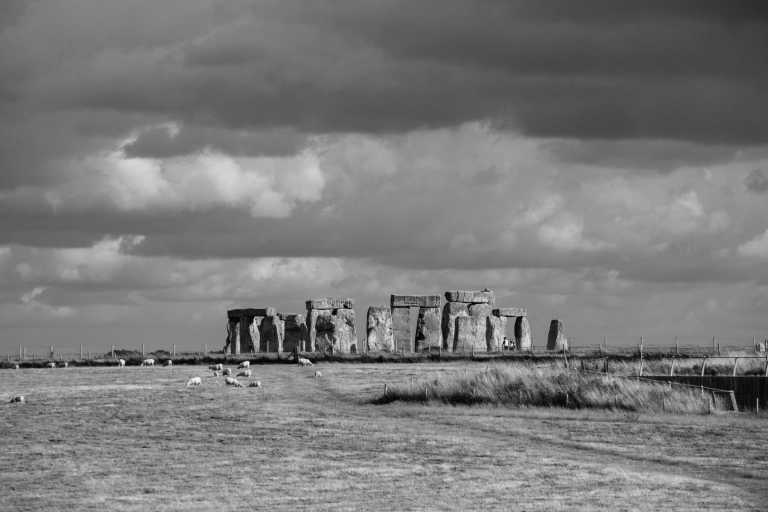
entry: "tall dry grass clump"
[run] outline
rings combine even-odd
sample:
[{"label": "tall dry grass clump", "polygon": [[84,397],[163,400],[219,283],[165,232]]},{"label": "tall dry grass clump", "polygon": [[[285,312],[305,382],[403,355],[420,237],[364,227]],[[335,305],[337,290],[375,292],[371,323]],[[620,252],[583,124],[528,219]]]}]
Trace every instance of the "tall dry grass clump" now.
[{"label": "tall dry grass clump", "polygon": [[395,401],[438,401],[451,404],[493,404],[523,407],[528,406],[611,409],[644,412],[689,413],[705,413],[709,411],[709,397],[702,395],[698,389],[673,386],[663,383],[640,381],[608,375],[585,374],[563,369],[547,368],[529,368],[521,366],[509,366],[470,372],[461,371],[445,374],[427,381],[423,380],[411,385],[388,386],[385,394],[376,399],[374,403],[387,403]]}]

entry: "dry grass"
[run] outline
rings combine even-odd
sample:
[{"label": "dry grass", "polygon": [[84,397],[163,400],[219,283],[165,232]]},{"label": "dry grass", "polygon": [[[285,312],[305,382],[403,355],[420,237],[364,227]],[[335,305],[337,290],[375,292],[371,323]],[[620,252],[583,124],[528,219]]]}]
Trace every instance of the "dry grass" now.
[{"label": "dry grass", "polygon": [[[46,510],[188,511],[227,510],[549,510],[759,510],[764,507],[764,484],[768,471],[765,419],[748,416],[682,416],[590,409],[485,407],[455,407],[434,402],[428,406],[399,402],[383,405],[369,404],[386,383],[435,378],[480,366],[471,364],[321,364],[309,369],[274,364],[254,367],[254,378],[263,382],[263,389],[226,387],[216,378],[204,378],[200,388],[184,388],[187,378],[209,373],[204,367],[27,369],[0,371],[0,509],[4,512]],[[25,394],[27,404],[5,404],[12,394]],[[313,378],[318,367],[324,376]]]},{"label": "dry grass", "polygon": [[375,403],[387,403],[398,400],[423,402],[433,400],[451,404],[486,404],[509,405],[519,407],[562,407],[580,409],[610,409],[630,411],[680,413],[709,413],[709,401],[698,390],[645,381],[639,381],[607,375],[591,375],[561,369],[535,368],[515,365],[470,372],[459,372],[441,375],[429,380],[421,380],[409,385],[392,386]]}]

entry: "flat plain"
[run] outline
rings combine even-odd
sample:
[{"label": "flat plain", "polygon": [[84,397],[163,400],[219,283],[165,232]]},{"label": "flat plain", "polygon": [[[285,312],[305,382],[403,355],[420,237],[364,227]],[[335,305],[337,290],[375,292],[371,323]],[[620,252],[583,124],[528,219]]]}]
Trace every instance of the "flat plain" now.
[{"label": "flat plain", "polygon": [[[287,365],[254,366],[252,380],[261,380],[262,388],[231,388],[201,365],[166,368],[112,367],[0,370],[0,510],[232,510],[246,507],[258,510],[467,510],[490,509],[541,510],[765,510],[768,506],[768,441],[766,416],[750,414],[684,415],[650,415],[609,411],[403,403],[373,405],[368,402],[382,393],[384,384],[405,384],[441,373],[479,369],[478,362],[408,364],[320,364],[311,369]],[[204,378],[201,387],[184,387],[192,375]],[[27,403],[9,404],[11,396],[22,394]]]}]

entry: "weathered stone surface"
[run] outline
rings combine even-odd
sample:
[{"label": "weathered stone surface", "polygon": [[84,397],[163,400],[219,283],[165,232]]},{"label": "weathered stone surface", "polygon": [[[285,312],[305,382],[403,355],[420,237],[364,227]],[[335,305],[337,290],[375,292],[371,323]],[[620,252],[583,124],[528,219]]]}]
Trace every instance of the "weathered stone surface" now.
[{"label": "weathered stone surface", "polygon": [[249,328],[250,346],[248,352],[254,352],[260,350],[261,332],[261,325],[264,319],[264,316],[254,316],[249,323]]},{"label": "weathered stone surface", "polygon": [[484,318],[491,315],[492,309],[491,305],[484,303],[479,303],[477,304],[471,304],[468,309],[470,316],[476,317],[480,317]]},{"label": "weathered stone surface", "polygon": [[445,292],[445,299],[450,302],[475,303],[487,303],[493,305],[495,301],[494,291],[486,290],[477,291],[465,290],[449,291]]},{"label": "weathered stone surface", "polygon": [[532,340],[530,324],[527,316],[521,316],[516,319],[514,329],[515,342],[517,350],[522,350],[527,351],[532,349]]},{"label": "weathered stone surface", "polygon": [[263,317],[268,316],[273,316],[277,314],[275,307],[267,307],[265,308],[242,308],[229,310],[227,313],[229,318],[235,318],[246,317],[251,318],[257,316]]},{"label": "weathered stone surface", "polygon": [[372,306],[368,308],[367,317],[367,351],[379,351],[392,352],[395,348],[393,332],[392,317],[390,308],[385,306]]},{"label": "weathered stone surface", "polygon": [[441,306],[441,297],[438,295],[396,295],[392,294],[390,302],[392,308],[401,307],[422,307],[433,308]]},{"label": "weathered stone surface", "polygon": [[443,350],[450,352],[452,351],[455,343],[455,332],[456,318],[470,315],[468,314],[468,306],[466,303],[454,302],[447,302],[443,308],[442,324],[443,344]]},{"label": "weathered stone surface", "polygon": [[304,315],[300,314],[281,314],[280,316],[284,322],[283,352],[291,352],[295,350],[304,351],[307,339],[307,327],[304,319]]},{"label": "weathered stone surface", "polygon": [[486,335],[487,347],[487,351],[501,351],[506,330],[507,322],[507,317],[491,315],[487,317]]},{"label": "weathered stone surface", "polygon": [[335,345],[335,328],[332,316],[332,310],[311,310],[308,314],[310,324],[308,324],[308,331],[311,342],[311,351],[331,353],[338,348]]},{"label": "weathered stone surface", "polygon": [[492,314],[499,317],[520,317],[527,316],[527,312],[526,308],[512,307],[507,307],[503,308],[499,308],[493,309]]},{"label": "weathered stone surface", "polygon": [[235,318],[228,318],[227,325],[227,338],[224,350],[226,354],[227,350],[232,354],[239,354],[240,350],[239,337],[239,316]]},{"label": "weathered stone surface", "polygon": [[550,324],[547,345],[547,350],[552,350],[559,351],[568,350],[568,340],[564,333],[564,327],[562,322],[557,319],[553,319]]},{"label": "weathered stone surface", "polygon": [[487,321],[486,317],[473,317],[469,316],[465,317],[456,317],[456,331],[454,347],[454,352],[483,352],[487,351],[486,330],[486,325]]},{"label": "weathered stone surface", "polygon": [[262,320],[260,330],[260,337],[259,352],[278,352],[283,350],[283,344],[284,328],[283,321],[276,315],[266,317]]},{"label": "weathered stone surface", "polygon": [[313,299],[306,301],[306,309],[313,309],[324,310],[327,309],[353,309],[353,299],[349,298],[341,298],[325,297],[323,298]]},{"label": "weathered stone surface", "polygon": [[393,335],[395,346],[395,350],[399,352],[413,352],[413,347],[412,345],[413,339],[410,328],[410,308],[405,307],[401,308],[391,308]]},{"label": "weathered stone surface", "polygon": [[328,353],[346,353],[357,351],[357,339],[355,331],[355,314],[353,309],[338,309],[335,314],[331,314],[331,310],[319,310],[323,312],[316,317],[316,329],[315,350]]},{"label": "weathered stone surface", "polygon": [[420,307],[418,314],[415,339],[415,352],[433,350],[440,350],[442,346],[441,315],[440,308],[436,307]]}]

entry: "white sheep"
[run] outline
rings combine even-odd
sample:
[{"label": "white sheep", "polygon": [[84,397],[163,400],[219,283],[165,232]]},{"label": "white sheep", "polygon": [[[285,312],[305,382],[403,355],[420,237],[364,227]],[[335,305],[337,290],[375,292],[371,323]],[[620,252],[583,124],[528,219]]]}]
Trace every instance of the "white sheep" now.
[{"label": "white sheep", "polygon": [[250,366],[250,362],[246,360],[246,361],[241,362],[238,367],[238,369],[249,368]]},{"label": "white sheep", "polygon": [[317,370],[316,370],[314,374],[314,377],[317,378],[322,377],[322,375],[321,371]]},{"label": "white sheep", "polygon": [[118,360],[118,366],[121,367],[121,368],[126,366],[126,362],[124,358],[123,360],[122,358]]},{"label": "white sheep", "polygon": [[210,364],[209,369],[215,371],[223,371],[224,368],[222,363],[217,363],[219,364],[211,365]]},{"label": "white sheep", "polygon": [[242,377],[251,377],[252,374],[250,369],[247,369],[243,371],[236,374],[238,375],[235,376]]},{"label": "white sheep", "polygon": [[313,363],[308,359],[301,357],[299,357],[298,360],[298,364],[301,366],[313,366]]},{"label": "white sheep", "polygon": [[173,361],[169,359],[167,359],[165,365],[166,367],[170,367],[173,366]]},{"label": "white sheep", "polygon": [[243,384],[241,383],[236,379],[232,377],[225,377],[225,380],[226,384],[231,386],[238,387],[243,387]]},{"label": "white sheep", "polygon": [[155,365],[155,359],[151,358],[147,358],[149,359],[144,359],[141,364],[142,367],[147,366],[154,367]]},{"label": "white sheep", "polygon": [[18,395],[20,396],[15,396],[11,398],[10,403],[24,403],[25,401],[25,397],[22,395]]},{"label": "white sheep", "polygon": [[221,376],[221,372],[217,371],[214,371],[213,373],[213,377],[216,377]]},{"label": "white sheep", "polygon": [[18,370],[19,368],[20,370],[20,366],[19,364],[15,364],[14,367],[14,369]]},{"label": "white sheep", "polygon": [[63,362],[63,368],[68,368],[68,362]]},{"label": "white sheep", "polygon": [[225,376],[231,376],[232,374],[232,370],[229,368],[227,368],[223,370],[222,374]]},{"label": "white sheep", "polygon": [[261,388],[261,382],[259,381],[254,381],[249,384],[249,387],[260,388]]},{"label": "white sheep", "polygon": [[56,363],[54,362],[49,362],[48,364],[47,362],[47,367],[50,368],[56,368]]},{"label": "white sheep", "polygon": [[192,377],[186,382],[186,386],[188,387],[193,386],[198,386],[202,384],[202,379],[199,377]]}]

